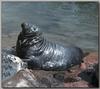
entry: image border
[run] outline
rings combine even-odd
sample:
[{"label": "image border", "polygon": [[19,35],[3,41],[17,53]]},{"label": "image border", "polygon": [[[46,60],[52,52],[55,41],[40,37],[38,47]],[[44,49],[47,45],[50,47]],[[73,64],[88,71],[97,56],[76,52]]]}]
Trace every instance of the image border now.
[{"label": "image border", "polygon": [[[99,9],[100,10],[100,2],[98,0],[81,0],[81,1],[86,1],[87,2],[93,1],[93,2],[98,2],[98,6],[99,8],[98,8],[98,12],[99,12],[98,14],[98,58],[99,60],[98,60],[99,61],[99,64],[100,64],[100,56],[99,55],[100,55],[99,50],[100,50],[99,44],[100,45],[99,41],[100,42],[100,36],[99,35],[100,34],[100,29],[99,26],[100,26],[100,23],[99,23],[100,17],[99,16],[100,14],[99,13],[100,13]],[[42,1],[42,2],[46,2],[47,1],[48,2],[48,1],[52,1],[52,0],[27,0],[27,1],[26,0],[3,0],[0,2],[0,5],[2,10],[2,2],[16,2],[17,1],[17,2],[29,2],[32,1],[32,2],[41,2]],[[54,0],[54,1],[61,1],[61,2],[64,1],[64,2],[71,2],[72,1],[72,2],[80,2],[80,0]],[[4,88],[4,87],[2,88],[2,84],[0,83],[0,89],[2,88],[2,89],[13,89],[13,88],[17,88],[17,87],[12,87],[10,88],[10,87],[6,87]],[[21,87],[17,89],[25,89],[26,87]],[[0,28],[2,28],[2,20],[0,24]],[[0,36],[2,35],[2,29],[0,30]],[[66,87],[58,88],[58,89],[65,89]],[[32,87],[30,87],[26,89],[33,89]],[[70,88],[70,89],[77,89],[77,87],[74,88]],[[81,89],[89,89],[89,88],[86,88],[85,87]],[[2,68],[0,67],[0,72],[2,71]],[[1,73],[0,73],[0,80],[1,80]],[[99,87],[100,87],[100,80],[99,80]],[[44,88],[40,87],[40,89],[44,89]],[[0,65],[1,65],[1,60],[0,60]],[[0,42],[1,42],[1,38],[0,38]],[[1,44],[0,44],[0,48],[1,48]],[[1,59],[1,55],[0,55],[0,59]],[[100,69],[100,65],[99,65],[99,69]],[[100,70],[99,70],[99,74],[100,74]],[[51,89],[55,89],[56,87]],[[0,10],[0,13],[2,14]],[[1,53],[1,50],[0,50],[0,53]],[[99,76],[99,79],[100,79],[100,76]],[[47,89],[49,89],[48,87]],[[94,89],[96,89],[95,87]],[[1,18],[0,18],[1,19]],[[1,81],[0,81],[1,82]],[[34,89],[35,89],[35,88]],[[37,88],[36,88],[37,89]],[[92,89],[93,89],[93,88]]]}]

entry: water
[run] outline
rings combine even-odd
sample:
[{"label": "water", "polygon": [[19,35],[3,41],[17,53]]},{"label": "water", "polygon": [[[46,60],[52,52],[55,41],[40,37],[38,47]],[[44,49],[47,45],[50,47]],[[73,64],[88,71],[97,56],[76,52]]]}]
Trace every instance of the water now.
[{"label": "water", "polygon": [[2,8],[1,10],[2,14],[1,18],[2,22],[2,34],[4,35],[16,33],[19,33],[21,30],[20,24],[23,22],[29,22],[38,25],[43,31],[47,37],[54,41],[58,42],[65,45],[75,45],[80,47],[84,50],[89,51],[97,51],[98,49],[98,3],[94,2],[89,3],[88,1],[87,3],[85,2],[63,2],[2,2]]}]

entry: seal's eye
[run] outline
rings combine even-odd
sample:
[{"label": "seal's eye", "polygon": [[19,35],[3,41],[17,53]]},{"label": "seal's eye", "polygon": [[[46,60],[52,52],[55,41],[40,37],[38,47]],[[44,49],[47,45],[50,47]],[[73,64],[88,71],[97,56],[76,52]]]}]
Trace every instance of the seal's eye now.
[{"label": "seal's eye", "polygon": [[25,34],[29,35],[30,34],[40,34],[40,29],[35,25],[34,25],[27,23],[22,23],[21,25],[22,29],[22,33]]},{"label": "seal's eye", "polygon": [[38,30],[39,29],[35,26],[32,26],[30,29],[32,30],[30,31],[37,32]]},{"label": "seal's eye", "polygon": [[34,28],[34,32],[36,29],[37,28]]}]

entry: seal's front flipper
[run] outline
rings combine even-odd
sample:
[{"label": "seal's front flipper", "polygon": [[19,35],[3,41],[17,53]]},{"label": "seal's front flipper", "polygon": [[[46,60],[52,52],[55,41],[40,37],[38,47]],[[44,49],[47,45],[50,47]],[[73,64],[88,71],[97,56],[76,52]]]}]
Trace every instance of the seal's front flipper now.
[{"label": "seal's front flipper", "polygon": [[[86,68],[86,64],[84,62],[84,60],[83,60],[82,60],[79,66],[80,69],[85,70]],[[86,52],[85,54],[84,52],[83,58],[84,59],[84,57],[85,57],[90,54],[88,53],[90,52]]]},{"label": "seal's front flipper", "polygon": [[82,62],[79,66],[80,69],[85,70],[86,68],[86,66],[84,62]]}]

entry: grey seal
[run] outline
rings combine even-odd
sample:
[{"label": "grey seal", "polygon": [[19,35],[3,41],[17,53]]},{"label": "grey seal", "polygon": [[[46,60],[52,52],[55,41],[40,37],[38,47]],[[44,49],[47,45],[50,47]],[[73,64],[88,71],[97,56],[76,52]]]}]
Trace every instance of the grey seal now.
[{"label": "grey seal", "polygon": [[14,48],[3,48],[1,54],[1,60],[2,64],[1,62],[2,72],[2,80],[5,80],[11,78],[13,76],[20,70],[27,68],[27,63],[22,61],[20,58],[15,55],[15,53],[16,53]]},{"label": "grey seal", "polygon": [[59,44],[51,42],[45,39],[41,31],[37,26],[27,23],[23,23],[21,24],[22,30],[19,35],[18,38],[17,42],[16,47],[17,56],[21,58],[23,61],[27,61],[28,65],[29,68],[34,69],[34,68],[39,69],[48,70],[52,70],[56,71],[55,70],[59,71],[66,70],[73,66],[80,64],[82,61],[83,63],[83,58],[84,54],[81,48],[77,47],[70,46],[66,47],[63,46]]}]

